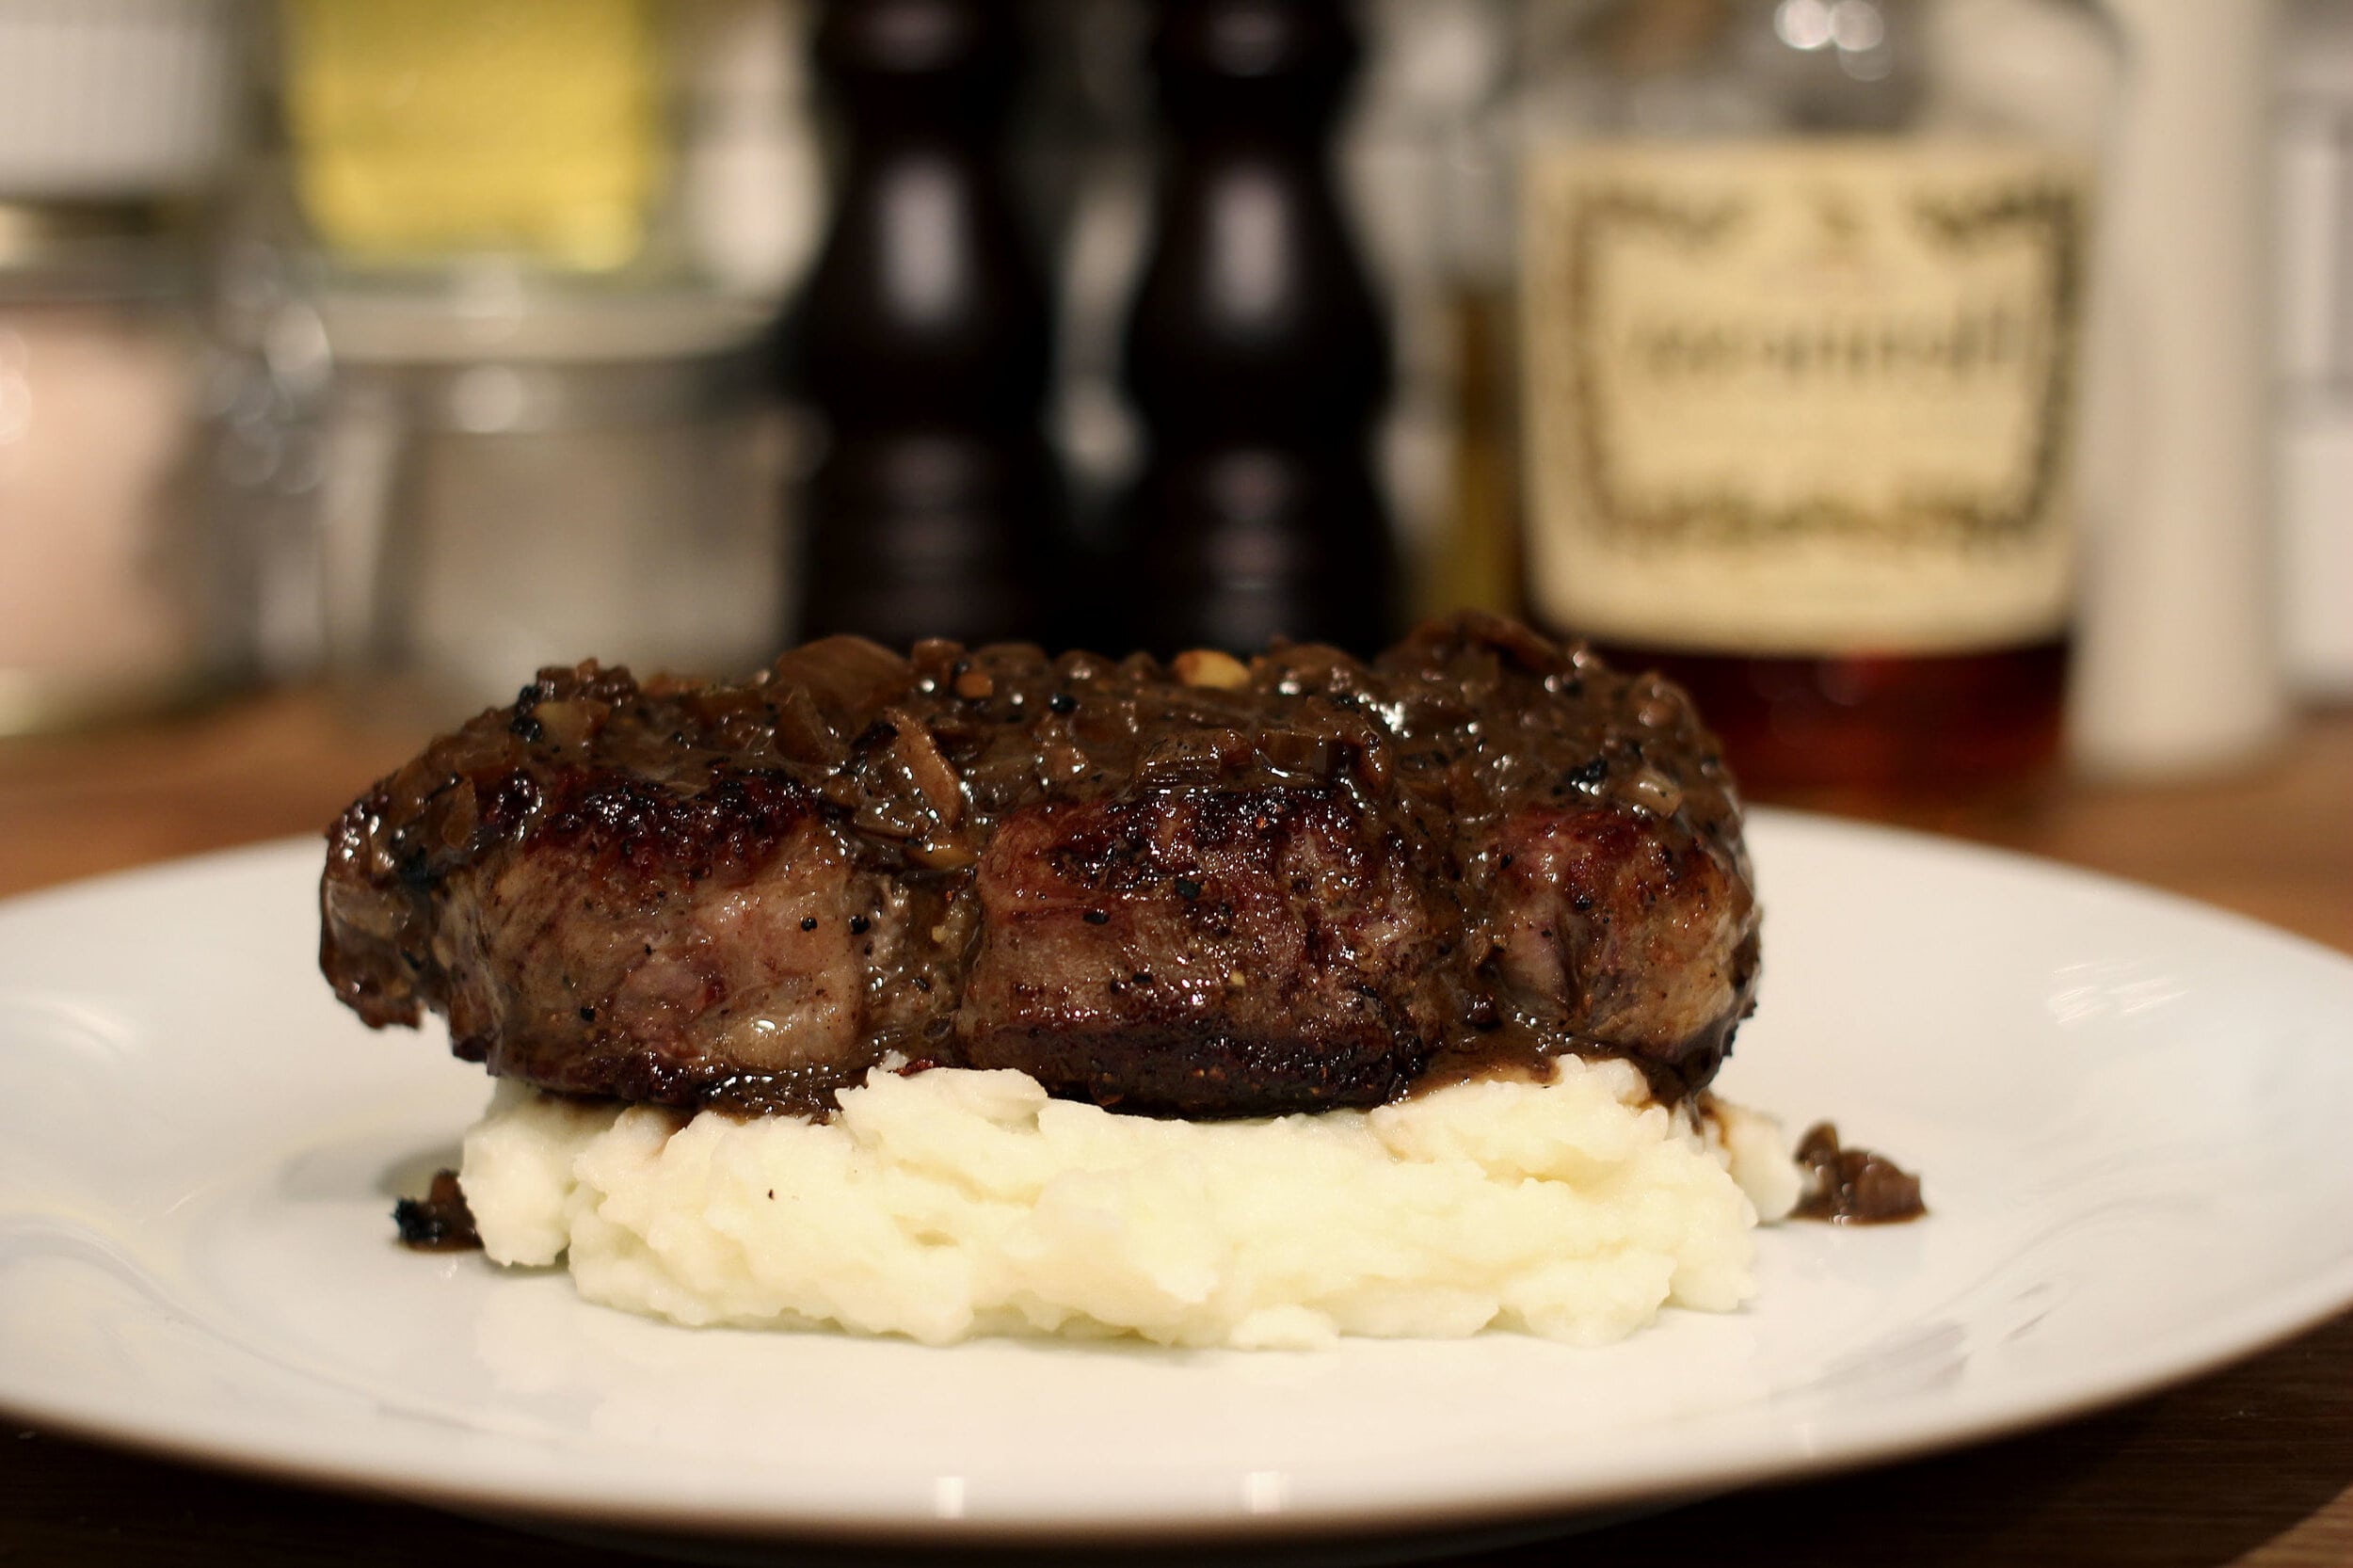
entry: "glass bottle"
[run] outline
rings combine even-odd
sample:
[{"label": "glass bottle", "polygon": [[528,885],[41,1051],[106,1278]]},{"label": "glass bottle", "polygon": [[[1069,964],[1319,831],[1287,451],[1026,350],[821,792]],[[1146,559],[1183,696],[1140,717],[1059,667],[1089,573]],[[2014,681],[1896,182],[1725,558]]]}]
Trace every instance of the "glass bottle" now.
[{"label": "glass bottle", "polygon": [[1967,793],[2032,780],[2056,758],[2067,657],[2073,552],[2074,407],[2094,168],[2114,83],[2114,45],[2103,15],[2083,0],[1616,0],[1536,8],[1520,173],[1521,330],[1531,608],[1540,619],[1687,684],[1753,791]]}]

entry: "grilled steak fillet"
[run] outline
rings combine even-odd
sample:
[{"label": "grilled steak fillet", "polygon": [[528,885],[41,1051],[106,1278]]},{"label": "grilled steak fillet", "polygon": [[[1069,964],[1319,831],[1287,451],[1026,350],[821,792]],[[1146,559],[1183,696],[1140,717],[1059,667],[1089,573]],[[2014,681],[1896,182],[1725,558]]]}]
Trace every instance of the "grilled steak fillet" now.
[{"label": "grilled steak fillet", "polygon": [[1323,646],[1279,646],[1245,665],[1214,654],[1158,662],[925,642],[907,660],[852,638],[805,646],[750,682],[704,686],[587,665],[545,671],[511,707],[484,713],[361,796],[329,829],[321,963],[338,995],[375,1026],[445,1013],[457,1054],[550,1089],[681,1106],[824,1112],[834,1092],[894,1051],[918,1064],[1022,1068],[1059,1095],[1147,1112],[1221,1117],[1384,1102],[1421,1081],[1529,1070],[1558,1052],[1629,1056],[1672,1097],[1705,1084],[1753,1000],[1758,923],[1730,779],[1681,693],[1487,616],[1428,624],[1369,665]]}]

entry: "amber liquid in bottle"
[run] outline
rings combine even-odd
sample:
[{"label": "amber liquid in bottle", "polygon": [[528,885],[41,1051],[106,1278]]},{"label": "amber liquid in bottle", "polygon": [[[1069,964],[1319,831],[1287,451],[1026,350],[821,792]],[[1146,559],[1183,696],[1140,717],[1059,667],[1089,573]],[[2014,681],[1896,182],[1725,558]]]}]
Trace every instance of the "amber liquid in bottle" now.
[{"label": "amber liquid in bottle", "polygon": [[1731,759],[1745,792],[1755,798],[1859,805],[1888,797],[1982,796],[2031,791],[2043,782],[2058,757],[2069,644],[2063,636],[2023,647],[1944,656],[1870,655],[1805,658],[1694,654],[1606,643],[1596,647],[1621,666],[1656,668],[1689,690]]},{"label": "amber liquid in bottle", "polygon": [[1462,285],[1447,299],[1447,324],[1452,339],[1454,427],[1449,485],[1449,507],[1422,583],[1417,609],[1421,615],[1441,615],[1467,607],[1517,617],[1527,616],[1523,584],[1523,530],[1511,399],[1510,331],[1513,317],[1508,299],[1493,289]]}]

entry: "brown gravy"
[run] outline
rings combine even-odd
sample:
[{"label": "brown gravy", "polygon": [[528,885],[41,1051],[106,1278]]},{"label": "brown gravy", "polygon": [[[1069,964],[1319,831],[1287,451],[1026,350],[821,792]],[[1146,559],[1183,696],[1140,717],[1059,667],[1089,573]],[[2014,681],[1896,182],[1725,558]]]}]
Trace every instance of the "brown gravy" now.
[{"label": "brown gravy", "polygon": [[392,1213],[401,1242],[413,1250],[448,1253],[479,1249],[482,1243],[455,1170],[443,1169],[434,1176],[427,1195],[422,1199],[401,1199]]},{"label": "brown gravy", "polygon": [[1805,1174],[1805,1191],[1791,1217],[1839,1224],[1874,1224],[1909,1222],[1927,1215],[1919,1178],[1886,1157],[1867,1148],[1841,1144],[1834,1123],[1821,1122],[1810,1128],[1798,1144],[1796,1159]]}]

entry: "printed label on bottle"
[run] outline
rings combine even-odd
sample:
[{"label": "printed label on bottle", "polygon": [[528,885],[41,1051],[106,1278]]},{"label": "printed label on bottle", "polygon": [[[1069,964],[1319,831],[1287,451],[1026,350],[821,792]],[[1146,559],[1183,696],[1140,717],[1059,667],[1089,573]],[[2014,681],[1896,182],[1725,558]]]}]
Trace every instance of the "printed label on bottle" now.
[{"label": "printed label on bottle", "polygon": [[2089,179],[2080,163],[2050,150],[1998,144],[1861,139],[1737,144],[1570,144],[1534,151],[1527,168],[1523,270],[1532,599],[1548,620],[1587,635],[1679,649],[1768,655],[1961,652],[2041,640],[2062,630],[2071,586],[2069,456]]}]

